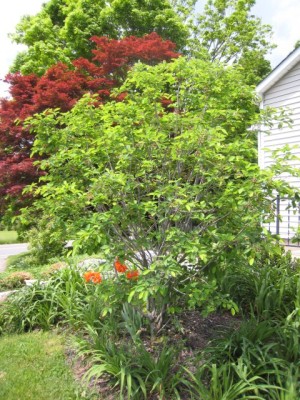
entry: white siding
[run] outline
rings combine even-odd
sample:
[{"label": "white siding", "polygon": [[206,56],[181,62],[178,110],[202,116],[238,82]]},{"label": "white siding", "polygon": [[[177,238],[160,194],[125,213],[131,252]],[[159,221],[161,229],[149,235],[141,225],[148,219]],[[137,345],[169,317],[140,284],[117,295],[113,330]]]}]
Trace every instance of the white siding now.
[{"label": "white siding", "polygon": [[[262,107],[264,108],[268,107],[283,108],[290,111],[293,122],[292,128],[286,127],[279,129],[276,125],[271,129],[269,134],[262,132],[259,139],[259,163],[262,168],[269,166],[273,161],[270,152],[265,149],[275,150],[286,145],[295,146],[299,145],[299,148],[293,149],[293,154],[300,157],[300,66],[299,62],[268,90],[264,93]],[[280,205],[281,222],[280,223],[280,234],[283,239],[291,239],[293,236],[293,231],[297,229],[300,221],[299,216],[299,210],[286,210],[287,205],[287,201],[282,201]],[[283,177],[295,187],[300,187],[300,178],[285,176]],[[275,233],[276,229],[276,225],[274,221],[270,226],[271,233]],[[299,161],[293,161],[293,165],[300,167]]]}]

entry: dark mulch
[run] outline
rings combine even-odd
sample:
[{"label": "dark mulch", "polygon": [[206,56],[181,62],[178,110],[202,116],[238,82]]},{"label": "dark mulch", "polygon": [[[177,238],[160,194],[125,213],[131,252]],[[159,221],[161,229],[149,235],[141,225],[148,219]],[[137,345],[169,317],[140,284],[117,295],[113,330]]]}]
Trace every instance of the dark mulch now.
[{"label": "dark mulch", "polygon": [[212,340],[222,336],[225,332],[239,327],[241,321],[239,317],[233,316],[227,312],[216,312],[204,318],[199,311],[188,311],[178,317],[183,329],[182,338],[185,342],[186,347],[194,351],[199,351],[204,349],[208,344]]}]

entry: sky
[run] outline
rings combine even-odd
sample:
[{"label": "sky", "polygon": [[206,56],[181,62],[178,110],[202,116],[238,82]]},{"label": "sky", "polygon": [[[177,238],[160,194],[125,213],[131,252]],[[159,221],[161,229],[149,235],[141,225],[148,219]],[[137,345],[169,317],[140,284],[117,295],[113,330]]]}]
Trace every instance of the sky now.
[{"label": "sky", "polygon": [[[300,38],[300,30],[299,26],[300,16],[300,4],[299,0],[256,0],[256,4],[252,11],[252,13],[261,18],[263,22],[272,26],[273,32],[273,41],[278,46],[268,57],[273,67],[283,60],[293,49],[295,44]],[[41,9],[41,5],[48,0],[8,0],[8,1],[0,0],[2,3],[0,17],[0,79],[4,78],[17,53],[25,48],[19,45],[13,44],[8,37],[8,33],[13,33],[16,25],[23,15],[34,15]],[[0,81],[0,97],[7,96],[7,85]],[[205,1],[199,0],[200,7]]]}]

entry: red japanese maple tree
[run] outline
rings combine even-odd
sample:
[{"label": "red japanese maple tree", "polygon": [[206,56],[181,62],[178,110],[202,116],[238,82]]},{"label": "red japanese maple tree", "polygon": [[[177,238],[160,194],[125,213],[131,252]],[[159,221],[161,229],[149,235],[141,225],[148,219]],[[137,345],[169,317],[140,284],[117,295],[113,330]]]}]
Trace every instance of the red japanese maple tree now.
[{"label": "red japanese maple tree", "polygon": [[150,64],[154,64],[164,60],[170,60],[179,56],[174,50],[176,45],[170,41],[165,41],[154,32],[141,38],[131,36],[118,41],[104,37],[95,37],[91,39],[96,45],[93,55],[92,61],[84,58],[80,58],[74,61],[71,66],[61,63],[52,66],[43,76],[39,77],[33,74],[24,76],[19,73],[6,75],[6,80],[10,85],[10,99],[0,99],[0,216],[11,204],[14,212],[32,200],[21,193],[25,186],[37,181],[43,172],[38,170],[34,165],[35,159],[30,157],[34,137],[23,123],[26,118],[50,108],[58,108],[64,112],[70,110],[79,99],[86,93],[98,94],[100,104],[109,100],[112,88],[119,86],[125,79],[128,71],[136,61],[140,61]]}]

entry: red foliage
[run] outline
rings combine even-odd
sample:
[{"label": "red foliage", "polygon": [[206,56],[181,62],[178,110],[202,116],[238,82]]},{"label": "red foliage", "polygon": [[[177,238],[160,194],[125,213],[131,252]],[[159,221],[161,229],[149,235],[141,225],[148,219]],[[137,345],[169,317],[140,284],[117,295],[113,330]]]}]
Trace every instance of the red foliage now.
[{"label": "red foliage", "polygon": [[36,86],[36,92],[33,98],[35,104],[36,104],[40,111],[50,108],[59,108],[63,111],[67,111],[71,109],[79,98],[87,91],[86,81],[85,77],[73,70],[63,63],[59,63],[52,67],[41,77]]},{"label": "red foliage", "polygon": [[15,121],[22,121],[36,112],[36,107],[33,100],[36,85],[38,81],[38,77],[34,75],[23,76],[19,73],[7,75],[6,80],[10,85],[10,92],[13,99],[1,99],[0,102],[0,215],[6,205],[6,197],[12,198],[17,207],[25,206],[28,196],[19,196],[25,186],[37,180],[40,175],[36,168],[33,165],[33,161],[30,157],[30,151],[34,138],[27,129],[24,128],[21,123]]},{"label": "red foliage", "polygon": [[[36,181],[42,173],[33,164],[36,159],[30,158],[31,149],[34,137],[22,123],[26,118],[49,108],[59,108],[64,112],[70,110],[79,99],[86,93],[99,94],[99,105],[109,100],[112,87],[119,86],[126,77],[128,71],[137,60],[151,64],[178,57],[180,55],[174,52],[175,44],[169,41],[163,41],[161,37],[154,32],[141,38],[132,36],[119,40],[113,40],[106,37],[94,37],[90,39],[95,42],[97,47],[93,52],[94,57],[92,61],[82,58],[76,59],[71,67],[61,63],[54,65],[40,78],[33,74],[24,76],[19,73],[6,75],[6,80],[10,85],[10,99],[0,99],[0,215],[10,198],[17,198],[22,204],[22,191],[25,186]],[[122,101],[126,96],[125,92],[116,97],[118,101]]]},{"label": "red foliage", "polygon": [[176,45],[169,40],[163,41],[159,35],[153,32],[141,38],[132,36],[119,40],[110,39],[106,37],[92,37],[91,40],[95,42],[97,46],[97,49],[92,51],[94,55],[93,60],[101,65],[103,74],[109,74],[123,71],[121,67],[125,67],[125,72],[137,61],[147,62],[153,64],[160,62],[164,60],[169,60],[173,58],[176,58],[180,55],[174,51]]},{"label": "red foliage", "polygon": [[[6,83],[10,84],[10,94],[13,100],[11,103],[13,104],[15,110],[19,113],[17,118],[24,119],[33,113],[35,107],[33,97],[35,90],[36,85],[39,79],[35,74],[24,76],[19,73],[13,74],[7,74],[5,81]],[[2,112],[1,117],[2,119]]]}]

